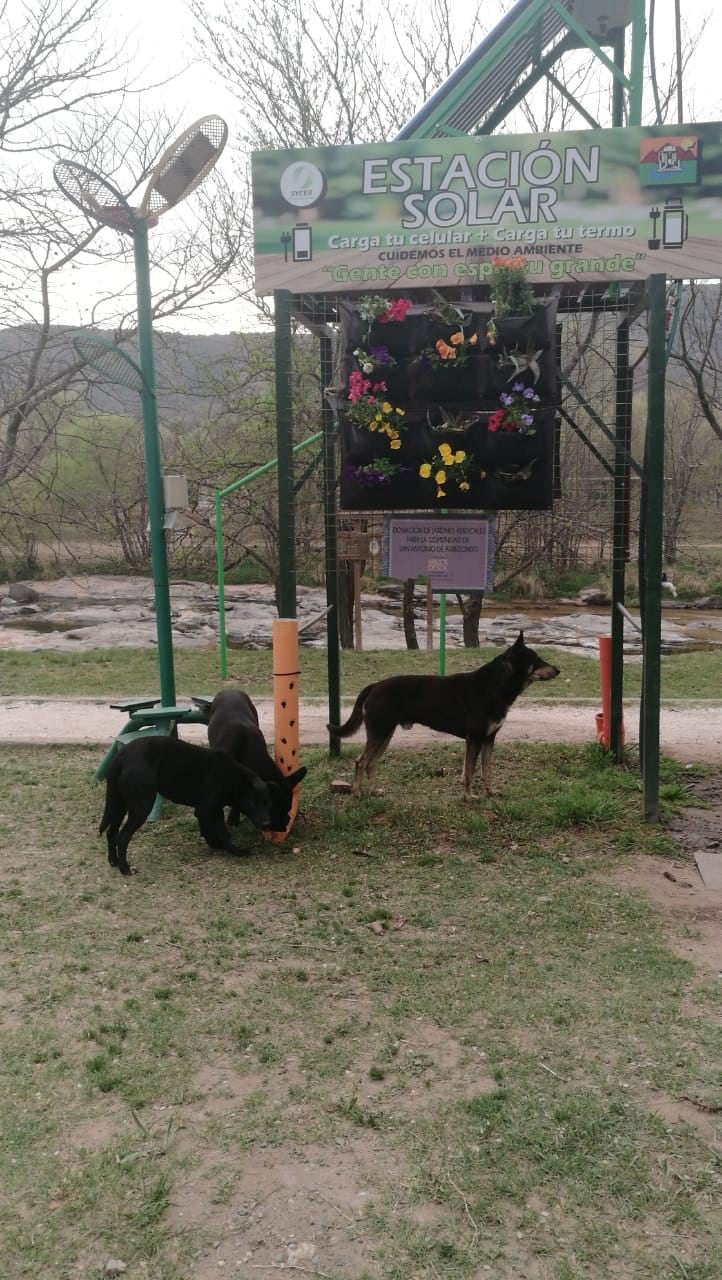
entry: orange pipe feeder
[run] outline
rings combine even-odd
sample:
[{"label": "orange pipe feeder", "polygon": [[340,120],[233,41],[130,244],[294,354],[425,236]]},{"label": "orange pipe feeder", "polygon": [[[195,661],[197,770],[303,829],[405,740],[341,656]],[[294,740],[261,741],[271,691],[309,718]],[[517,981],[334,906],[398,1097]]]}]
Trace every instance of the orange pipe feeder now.
[{"label": "orange pipe feeder", "polygon": [[[600,636],[598,640],[600,673],[600,681],[602,705],[602,712],[595,715],[596,727],[596,739],[606,750],[610,750],[611,714],[611,680],[612,658],[612,636]],[[622,722],[621,731],[622,746],[625,742],[625,730]]]},{"label": "orange pipe feeder", "polygon": [[[292,774],[299,766],[299,690],[298,624],[296,619],[278,619],[273,621],[273,658],[274,724],[274,753],[276,764],[284,775]],[[274,843],[283,842],[292,828],[297,814],[299,797],[299,786],[295,786],[293,793],[290,821],[286,831],[264,833],[266,839]]]}]

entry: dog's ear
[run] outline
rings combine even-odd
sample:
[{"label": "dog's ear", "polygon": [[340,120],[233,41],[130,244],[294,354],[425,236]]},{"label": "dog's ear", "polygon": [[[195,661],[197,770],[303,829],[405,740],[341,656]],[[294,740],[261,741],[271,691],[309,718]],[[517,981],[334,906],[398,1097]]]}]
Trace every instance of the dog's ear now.
[{"label": "dog's ear", "polygon": [[520,630],[519,634],[514,644],[513,648],[521,648],[525,647],[525,644],[523,630]]},{"label": "dog's ear", "polygon": [[287,785],[293,787],[300,783],[307,774],[307,768],[302,766],[293,773],[287,776],[284,780]]}]

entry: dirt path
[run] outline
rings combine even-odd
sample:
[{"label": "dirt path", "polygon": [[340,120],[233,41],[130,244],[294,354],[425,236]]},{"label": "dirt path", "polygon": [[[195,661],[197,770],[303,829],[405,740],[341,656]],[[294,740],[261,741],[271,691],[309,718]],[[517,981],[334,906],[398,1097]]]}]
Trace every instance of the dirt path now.
[{"label": "dirt path", "polygon": [[[123,716],[98,699],[81,699],[0,697],[0,744],[107,744],[123,725]],[[596,704],[574,705],[539,702],[526,698],[513,707],[502,732],[502,741],[585,743],[594,739]],[[686,704],[663,707],[661,714],[661,743],[663,752],[685,763],[702,763],[722,766],[722,705]],[[325,744],[329,739],[326,731],[327,707],[324,700],[304,700],[301,707],[301,742],[306,745]],[[409,731],[398,731],[393,745],[409,747],[444,737],[418,726]],[[272,699],[256,699],[264,734],[273,740],[273,714]],[[630,703],[624,707],[628,742],[637,741],[638,705]],[[183,734],[192,740],[205,740],[204,726],[189,725]],[[359,733],[350,743],[359,743],[362,739]]]}]

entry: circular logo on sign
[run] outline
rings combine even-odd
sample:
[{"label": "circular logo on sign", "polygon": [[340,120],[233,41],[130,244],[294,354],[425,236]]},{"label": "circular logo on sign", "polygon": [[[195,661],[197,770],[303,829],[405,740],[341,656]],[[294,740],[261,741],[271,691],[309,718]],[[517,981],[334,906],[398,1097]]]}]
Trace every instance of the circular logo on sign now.
[{"label": "circular logo on sign", "polygon": [[281,194],[286,202],[293,207],[304,208],[314,205],[323,195],[325,188],[325,178],[321,171],[312,163],[305,161],[297,161],[285,169],[281,176],[280,183]]}]

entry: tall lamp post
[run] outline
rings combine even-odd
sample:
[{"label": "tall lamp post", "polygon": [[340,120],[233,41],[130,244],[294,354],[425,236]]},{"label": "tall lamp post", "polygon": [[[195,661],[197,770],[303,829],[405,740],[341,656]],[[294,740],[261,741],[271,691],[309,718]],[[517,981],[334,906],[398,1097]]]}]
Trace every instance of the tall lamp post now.
[{"label": "tall lamp post", "polygon": [[54,178],[62,193],[91,219],[132,237],[136,280],[139,367],[116,347],[117,359],[106,353],[102,360],[89,360],[115,381],[123,381],[141,393],[146,475],[159,664],[161,705],[174,706],[176,700],[166,542],[164,527],[164,507],[153,344],[148,229],[156,225],[160,216],[179,203],[202,182],[215,165],[228,139],[227,124],[218,116],[206,116],[197,121],[166,149],[153,171],[139,207],[135,209],[109,181],[78,163],[63,160],[54,166]]}]

